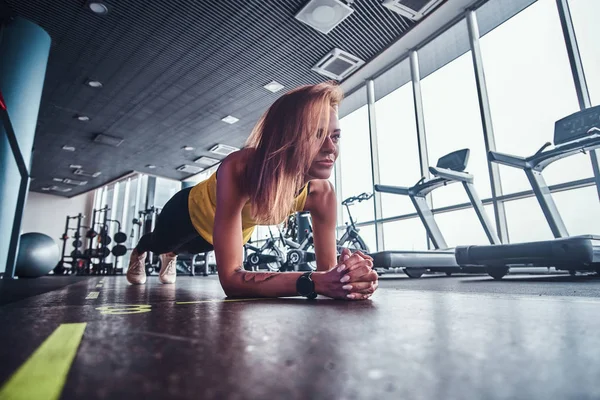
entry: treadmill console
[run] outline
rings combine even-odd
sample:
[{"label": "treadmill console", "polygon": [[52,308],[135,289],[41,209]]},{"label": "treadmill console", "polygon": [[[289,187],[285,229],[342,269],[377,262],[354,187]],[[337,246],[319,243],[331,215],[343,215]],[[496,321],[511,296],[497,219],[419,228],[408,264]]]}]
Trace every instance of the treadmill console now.
[{"label": "treadmill console", "polygon": [[579,111],[559,120],[555,122],[554,144],[557,145],[573,141],[589,135],[593,133],[588,133],[589,130],[594,127],[600,129],[600,106],[595,106]]},{"label": "treadmill console", "polygon": [[466,148],[467,149],[458,150],[448,154],[440,158],[437,163],[436,167],[448,169],[456,171],[461,172],[465,170],[469,160],[470,149]]}]

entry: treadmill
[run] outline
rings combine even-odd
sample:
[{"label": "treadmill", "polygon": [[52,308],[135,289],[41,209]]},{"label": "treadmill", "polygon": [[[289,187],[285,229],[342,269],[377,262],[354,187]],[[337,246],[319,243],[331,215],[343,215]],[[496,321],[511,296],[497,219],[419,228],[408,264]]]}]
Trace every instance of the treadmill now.
[{"label": "treadmill", "polygon": [[456,261],[455,250],[448,247],[444,238],[435,220],[426,198],[428,194],[437,188],[458,182],[462,183],[490,243],[496,244],[501,243],[486,214],[481,201],[477,194],[473,184],[473,176],[465,171],[470,153],[470,149],[463,149],[447,154],[439,159],[436,167],[429,167],[432,178],[424,177],[411,187],[400,187],[375,184],[374,189],[379,192],[409,196],[418,214],[435,249],[424,251],[386,251],[370,253],[375,268],[400,268],[411,278],[419,278],[426,272],[445,272],[448,276],[455,272],[486,272],[479,265],[475,271],[469,271],[467,266],[460,266]]},{"label": "treadmill", "polygon": [[[553,162],[580,153],[600,148],[600,106],[595,106],[572,114],[556,122],[554,134],[554,148],[547,149],[552,143],[546,143],[532,156],[524,158],[491,151],[487,155],[490,161],[521,169],[525,172],[555,239],[542,241],[508,244],[467,246],[456,246],[456,260],[459,265],[478,265],[486,267],[488,274],[496,279],[500,279],[508,273],[510,266],[522,265],[526,264],[535,267],[554,267],[560,270],[568,270],[572,275],[577,271],[594,271],[600,274],[600,236],[592,235],[570,236],[555,204],[542,174],[543,169]],[[600,193],[600,183],[596,179],[596,184]]]}]

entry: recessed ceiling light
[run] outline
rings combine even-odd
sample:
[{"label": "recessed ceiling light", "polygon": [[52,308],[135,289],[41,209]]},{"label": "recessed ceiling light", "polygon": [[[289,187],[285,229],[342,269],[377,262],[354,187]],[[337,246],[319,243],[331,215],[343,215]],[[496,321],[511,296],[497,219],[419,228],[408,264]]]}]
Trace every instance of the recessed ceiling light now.
[{"label": "recessed ceiling light", "polygon": [[182,149],[186,151],[191,151],[195,149],[194,147],[190,146],[184,146]]},{"label": "recessed ceiling light", "polygon": [[80,169],[83,167],[80,165],[71,164],[69,167],[69,168],[76,169]]},{"label": "recessed ceiling light", "polygon": [[77,118],[80,121],[85,122],[90,121],[90,118],[88,116],[82,115],[78,115]]},{"label": "recessed ceiling light", "polygon": [[150,164],[145,166],[150,169],[154,169],[157,167],[154,165]]},{"label": "recessed ceiling light", "polygon": [[95,88],[102,88],[102,86],[103,86],[101,82],[94,80],[88,80],[87,83],[88,86]]},{"label": "recessed ceiling light", "polygon": [[76,150],[75,147],[71,146],[65,145],[61,148],[64,150],[68,151],[72,151],[72,152]]},{"label": "recessed ceiling light", "polygon": [[45,191],[50,191],[50,187],[43,187],[42,190]]},{"label": "recessed ceiling light", "polygon": [[283,89],[284,86],[281,84],[275,81],[273,81],[268,84],[264,86],[264,88],[274,93],[282,89]]},{"label": "recessed ceiling light", "polygon": [[228,115],[222,119],[222,121],[231,124],[233,124],[239,121],[239,119],[230,115]]},{"label": "recessed ceiling light", "polygon": [[87,7],[93,12],[99,15],[105,15],[109,12],[107,5],[99,1],[90,1],[87,3]]},{"label": "recessed ceiling light", "polygon": [[58,182],[63,182],[63,179],[59,178],[53,178],[53,181]]}]

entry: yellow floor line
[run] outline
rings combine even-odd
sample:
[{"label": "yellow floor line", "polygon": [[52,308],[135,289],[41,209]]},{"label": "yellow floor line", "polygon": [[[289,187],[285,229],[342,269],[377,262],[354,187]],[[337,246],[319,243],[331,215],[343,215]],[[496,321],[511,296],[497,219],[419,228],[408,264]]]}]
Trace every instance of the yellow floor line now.
[{"label": "yellow floor line", "polygon": [[67,378],[68,373],[80,343],[87,323],[71,323],[60,325],[10,378],[0,390],[0,399],[23,400],[41,399],[54,400],[59,398]]},{"label": "yellow floor line", "polygon": [[268,300],[265,298],[250,298],[246,299],[214,299],[197,301],[179,302],[174,303],[178,305],[191,304],[207,303],[214,302],[238,302],[245,301],[264,300]]},{"label": "yellow floor line", "polygon": [[90,292],[86,298],[87,299],[97,299],[99,295],[100,292],[95,291],[91,291],[93,292]]}]

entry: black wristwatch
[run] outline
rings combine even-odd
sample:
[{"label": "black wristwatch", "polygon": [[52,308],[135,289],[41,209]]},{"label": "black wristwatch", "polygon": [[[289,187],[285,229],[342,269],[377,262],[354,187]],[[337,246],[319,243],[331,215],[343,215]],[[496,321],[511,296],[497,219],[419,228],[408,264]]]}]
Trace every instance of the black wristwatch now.
[{"label": "black wristwatch", "polygon": [[317,294],[315,291],[315,282],[311,279],[312,271],[303,274],[297,279],[296,286],[297,291],[299,295],[304,296],[311,300],[316,298]]}]

